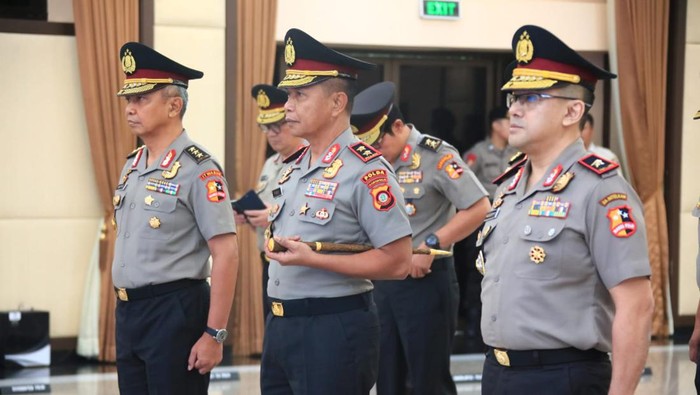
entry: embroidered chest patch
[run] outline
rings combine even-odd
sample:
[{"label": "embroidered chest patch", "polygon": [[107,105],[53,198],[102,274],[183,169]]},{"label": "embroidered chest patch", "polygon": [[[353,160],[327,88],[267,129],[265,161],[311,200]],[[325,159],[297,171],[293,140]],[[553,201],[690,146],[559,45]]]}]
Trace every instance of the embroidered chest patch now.
[{"label": "embroidered chest patch", "polygon": [[559,197],[549,196],[544,200],[533,200],[530,210],[528,211],[528,215],[538,217],[550,217],[564,219],[568,216],[568,213],[571,206],[570,202],[562,202]]},{"label": "embroidered chest patch", "polygon": [[337,189],[338,183],[336,182],[327,181],[316,179],[312,179],[307,186],[305,193],[306,196],[328,200],[332,200]]},{"label": "embroidered chest patch", "polygon": [[401,184],[409,184],[418,183],[422,182],[423,176],[423,172],[419,170],[415,170],[413,171],[401,171],[397,173],[398,181]]}]

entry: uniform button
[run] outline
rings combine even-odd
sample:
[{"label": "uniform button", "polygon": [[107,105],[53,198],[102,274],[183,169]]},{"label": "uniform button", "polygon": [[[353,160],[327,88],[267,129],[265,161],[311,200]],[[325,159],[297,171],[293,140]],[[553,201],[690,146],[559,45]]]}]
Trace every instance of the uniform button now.
[{"label": "uniform button", "polygon": [[122,267],[125,267],[125,264],[123,262],[119,265]]},{"label": "uniform button", "polygon": [[130,206],[131,209],[134,209],[135,208],[135,204],[133,203],[131,203]]},{"label": "uniform button", "polygon": [[491,317],[491,321],[494,322],[498,319],[497,318],[496,315],[492,315]]},{"label": "uniform button", "polygon": [[553,236],[555,234],[556,230],[555,228],[551,228],[550,230],[549,228],[548,234],[549,236]]},{"label": "uniform button", "polygon": [[499,275],[498,277],[497,275],[494,280],[494,282],[498,283],[500,279]]},{"label": "uniform button", "polygon": [[155,202],[154,205],[154,207],[158,208],[159,206],[159,202]]},{"label": "uniform button", "polygon": [[276,279],[274,282],[274,283],[277,287],[279,284],[279,279]]},{"label": "uniform button", "polygon": [[509,241],[508,235],[507,237],[506,235],[503,239],[503,244],[507,244]]},{"label": "uniform button", "polygon": [[522,204],[520,203],[516,204],[515,207],[516,209],[520,209],[522,208]]},{"label": "uniform button", "polygon": [[301,180],[300,180],[302,183],[306,183],[307,182],[307,178],[301,178]]},{"label": "uniform button", "polygon": [[138,177],[139,181],[143,181],[145,177],[144,176],[140,176]]},{"label": "uniform button", "polygon": [[295,214],[294,210],[291,210],[289,214],[289,216],[293,216]]},{"label": "uniform button", "polygon": [[526,225],[523,231],[524,234],[526,235],[530,235],[532,231],[532,228],[528,225]]},{"label": "uniform button", "polygon": [[130,233],[128,232],[124,234],[125,238],[129,238],[130,237]]}]

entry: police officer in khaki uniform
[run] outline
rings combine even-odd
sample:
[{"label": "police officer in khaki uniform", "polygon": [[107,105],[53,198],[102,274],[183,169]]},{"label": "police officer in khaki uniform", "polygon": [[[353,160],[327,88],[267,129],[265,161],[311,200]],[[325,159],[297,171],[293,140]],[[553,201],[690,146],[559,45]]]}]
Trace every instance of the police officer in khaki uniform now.
[{"label": "police officer in khaki uniform", "polygon": [[[696,314],[694,330],[689,341],[689,348],[690,360],[696,363],[696,367],[695,382],[696,392],[700,393],[700,364],[698,364],[698,354],[700,347],[700,301],[698,307]],[[700,197],[692,212],[693,216],[699,219],[698,226],[698,244],[700,247]],[[696,259],[696,281],[699,288],[700,288],[700,249]],[[700,119],[700,110],[695,114],[694,119],[696,120]]]},{"label": "police officer in khaki uniform", "polygon": [[[394,104],[395,88],[393,82],[382,82],[366,89],[355,98],[351,121],[355,134],[360,140],[379,149],[395,170],[405,199],[405,207],[413,232],[413,247],[450,250],[453,244],[473,232],[481,223],[490,206],[486,191],[461,159],[456,149],[442,140],[421,133],[414,125],[404,123],[400,109]],[[456,388],[450,372],[450,356],[456,327],[459,298],[454,262],[452,256],[435,259],[430,255],[413,255],[409,279],[375,281],[375,297],[379,312],[381,329],[379,374],[377,385],[377,394],[456,394]]]},{"label": "police officer in khaki uniform", "polygon": [[[370,279],[398,279],[407,277],[411,254],[411,228],[404,210],[404,201],[394,173],[378,151],[353,136],[349,123],[358,70],[374,66],[329,49],[301,30],[291,28],[284,38],[285,48],[286,76],[278,86],[287,90],[286,119],[293,135],[306,139],[310,144],[286,159],[285,169],[272,193],[274,199],[270,212],[271,232],[275,241],[288,250],[283,252],[266,251],[270,261],[268,289],[272,312],[266,323],[261,370],[262,394],[367,394],[376,381],[378,356],[379,326]],[[340,244],[367,245],[369,250],[357,253],[328,254],[322,251],[327,242]],[[303,242],[313,242],[316,252]]]},{"label": "police officer in khaki uniform", "polygon": [[[485,276],[482,282],[482,335],[489,348],[484,366],[482,388],[484,394],[534,393],[542,394],[632,394],[638,383],[648,351],[653,303],[649,278],[650,270],[642,205],[636,193],[615,170],[619,165],[586,152],[577,125],[593,102],[593,90],[597,79],[615,78],[612,74],[588,62],[547,30],[530,24],[517,30],[512,41],[517,67],[502,89],[508,92],[510,127],[509,143],[524,153],[497,181],[501,183],[478,240],[483,249],[476,263]],[[612,351],[612,366],[607,355]]]},{"label": "police officer in khaki uniform", "polygon": [[491,182],[496,178],[508,167],[508,162],[512,156],[516,154],[517,150],[508,144],[509,122],[507,107],[495,107],[489,113],[489,122],[490,128],[489,137],[482,141],[476,144],[463,155],[464,160],[474,173],[487,191],[492,200],[497,186]]},{"label": "police officer in khaki uniform", "polygon": [[[128,42],[120,50],[121,63],[126,77],[123,87],[117,94],[127,100],[125,116],[132,133],[146,144],[130,154],[113,196],[116,242],[112,273],[118,300],[116,310],[116,337],[118,381],[121,394],[207,394],[210,370],[221,361],[228,319],[234,293],[238,265],[236,231],[225,179],[217,162],[200,146],[191,140],[183,128],[182,118],[186,110],[188,80],[202,78],[203,73],[186,67],[139,43]],[[206,280],[211,275],[211,289]],[[211,271],[208,262],[211,254],[212,260]]]},{"label": "police officer in khaki uniform", "polygon": [[[268,143],[275,153],[266,160],[261,171],[256,189],[256,193],[269,208],[272,200],[272,190],[277,187],[277,181],[283,168],[282,160],[294,152],[302,145],[303,140],[291,134],[285,119],[284,105],[287,99],[287,92],[270,85],[259,84],[252,87],[251,94],[256,100],[259,110],[257,121],[260,128],[264,133]],[[268,209],[260,210],[246,210],[235,215],[237,225],[249,224],[255,228],[257,236],[257,243],[262,263],[263,318],[270,312],[270,306],[267,300],[267,289],[269,262],[264,251],[265,240],[264,232],[268,225]]]}]

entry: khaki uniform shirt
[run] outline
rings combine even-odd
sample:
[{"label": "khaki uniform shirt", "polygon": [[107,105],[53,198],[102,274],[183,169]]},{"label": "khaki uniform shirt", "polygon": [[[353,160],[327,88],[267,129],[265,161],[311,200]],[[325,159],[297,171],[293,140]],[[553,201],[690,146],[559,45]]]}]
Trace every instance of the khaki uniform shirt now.
[{"label": "khaki uniform shirt", "polygon": [[430,233],[435,232],[447,223],[455,214],[457,210],[466,209],[488,194],[486,191],[462,160],[454,147],[445,142],[434,137],[422,134],[412,125],[408,125],[411,129],[407,143],[399,157],[393,164],[405,201],[405,206],[413,232],[413,247],[418,247]]},{"label": "khaki uniform shirt", "polygon": [[492,144],[490,138],[488,138],[476,144],[468,151],[464,154],[463,159],[467,163],[478,179],[487,191],[491,199],[493,199],[497,186],[491,182],[506,170],[510,158],[518,152],[514,147],[508,146],[501,151]]},{"label": "khaki uniform shirt", "polygon": [[[378,248],[411,234],[410,224],[404,210],[404,200],[395,176],[389,165],[377,151],[359,141],[348,127],[328,148],[326,154],[314,163],[310,163],[310,155],[305,151],[298,158],[287,163],[281,177],[277,182],[279,190],[273,191],[274,200],[269,219],[272,224],[273,235],[288,237],[298,235],[304,241],[322,241],[338,243],[354,243],[371,245]],[[357,294],[371,290],[373,286],[369,280],[351,277],[328,270],[311,268],[304,266],[283,266],[271,259],[269,271],[268,296],[285,300],[315,297],[336,297]],[[329,255],[327,265],[332,268],[334,259]]]},{"label": "khaki uniform shirt", "polygon": [[218,235],[236,232],[232,209],[229,202],[227,184],[218,164],[183,132],[160,157],[147,168],[148,149],[144,146],[132,154],[122,170],[120,183],[116,188],[113,199],[115,211],[116,237],[115,251],[112,269],[113,280],[115,287],[132,288],[184,279],[203,279],[209,276],[210,271],[208,261],[210,254],[206,241]]},{"label": "khaki uniform shirt", "polygon": [[[282,159],[279,154],[274,154],[267,159],[262,168],[258,183],[256,187],[256,192],[260,198],[264,203],[269,204],[273,201],[272,190],[278,188],[277,180],[280,178],[281,172],[284,168]],[[257,241],[258,249],[263,253],[265,249],[265,235],[264,237],[265,227],[256,227]]]},{"label": "khaki uniform shirt", "polygon": [[[582,140],[578,139],[563,151],[542,179],[525,191],[530,169],[528,160],[520,172],[503,181],[476,245],[483,243],[484,273],[481,296],[483,307],[481,326],[484,341],[489,346],[517,350],[551,349],[574,347],[584,350],[594,348],[604,352],[611,352],[614,306],[609,289],[630,278],[650,276],[650,270],[642,205],[636,193],[616,171],[611,163],[591,156],[584,149]],[[580,162],[587,157],[588,166]]]}]

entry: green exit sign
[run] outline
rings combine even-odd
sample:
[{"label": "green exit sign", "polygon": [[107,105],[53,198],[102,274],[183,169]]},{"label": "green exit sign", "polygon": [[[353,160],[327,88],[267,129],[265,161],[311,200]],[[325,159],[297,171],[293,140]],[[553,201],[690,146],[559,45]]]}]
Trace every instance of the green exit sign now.
[{"label": "green exit sign", "polygon": [[459,0],[421,0],[421,17],[425,18],[446,19],[458,19],[460,13]]}]

